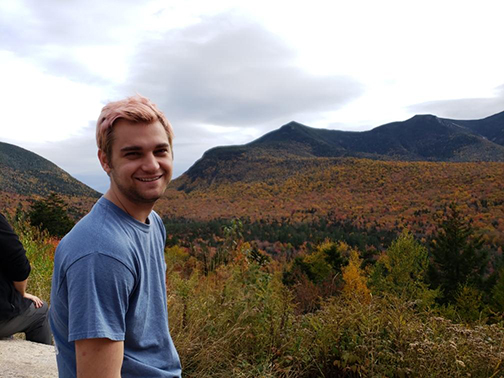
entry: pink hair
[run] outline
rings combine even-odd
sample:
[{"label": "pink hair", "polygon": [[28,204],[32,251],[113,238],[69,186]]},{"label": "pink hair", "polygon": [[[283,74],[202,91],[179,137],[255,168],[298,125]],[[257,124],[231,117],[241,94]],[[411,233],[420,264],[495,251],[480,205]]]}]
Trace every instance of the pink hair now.
[{"label": "pink hair", "polygon": [[171,125],[162,112],[148,99],[138,94],[119,101],[108,103],[102,110],[97,122],[96,131],[96,139],[98,148],[104,152],[106,156],[110,158],[113,138],[113,125],[119,119],[125,119],[137,123],[145,123],[149,124],[158,121],[162,124],[167,134],[170,146],[171,148],[174,135]]}]

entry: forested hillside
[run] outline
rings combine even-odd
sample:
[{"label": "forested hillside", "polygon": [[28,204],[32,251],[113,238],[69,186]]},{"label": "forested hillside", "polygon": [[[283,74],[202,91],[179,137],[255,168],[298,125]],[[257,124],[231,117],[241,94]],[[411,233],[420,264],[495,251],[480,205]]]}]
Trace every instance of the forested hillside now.
[{"label": "forested hillside", "polygon": [[[456,202],[465,216],[469,218],[480,231],[486,242],[496,246],[504,244],[504,163],[481,162],[461,163],[427,162],[391,162],[346,158],[288,159],[260,158],[241,165],[239,160],[221,164],[219,175],[220,179],[209,182],[196,180],[191,183],[183,177],[170,185],[165,197],[156,207],[165,218],[175,219],[180,218],[203,221],[219,218],[248,218],[254,221],[280,221],[293,224],[321,220],[337,223],[349,223],[358,229],[401,232],[402,228],[407,228],[424,237],[430,236],[436,216],[440,214],[448,203]],[[189,185],[193,189],[187,193],[176,189]]]},{"label": "forested hillside", "polygon": [[[497,248],[504,240],[502,179],[504,159],[504,112],[479,120],[449,120],[430,115],[417,115],[406,121],[389,123],[365,132],[352,132],[318,129],[292,122],[245,145],[214,148],[208,151],[187,172],[170,184],[167,194],[157,208],[170,222],[190,224],[194,220],[226,219],[243,218],[253,222],[299,225],[312,223],[313,229],[319,229],[324,222],[348,229],[354,228],[367,233],[391,232],[396,234],[406,227],[422,237],[430,236],[435,218],[449,202],[456,202],[463,212],[478,228],[487,242]],[[299,228],[293,227],[291,234],[298,234]]]},{"label": "forested hillside", "polygon": [[50,161],[32,152],[17,146],[0,142],[0,204],[7,212],[11,212],[20,204],[26,209],[30,200],[45,198],[52,192],[59,194],[74,210],[75,216],[81,216],[86,213],[100,194],[91,188],[76,179]]}]

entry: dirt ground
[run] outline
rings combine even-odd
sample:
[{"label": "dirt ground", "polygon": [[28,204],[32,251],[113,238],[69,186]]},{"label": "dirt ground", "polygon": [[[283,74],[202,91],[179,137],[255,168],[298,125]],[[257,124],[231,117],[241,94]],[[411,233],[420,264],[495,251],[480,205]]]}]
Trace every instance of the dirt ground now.
[{"label": "dirt ground", "polygon": [[0,340],[0,377],[5,378],[52,378],[58,376],[55,351],[53,346],[45,345],[17,339],[10,340]]}]

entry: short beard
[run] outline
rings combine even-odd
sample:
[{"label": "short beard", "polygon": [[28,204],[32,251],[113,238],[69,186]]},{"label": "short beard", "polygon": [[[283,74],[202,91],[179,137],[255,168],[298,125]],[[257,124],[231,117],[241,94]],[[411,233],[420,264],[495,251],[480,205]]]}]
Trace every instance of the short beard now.
[{"label": "short beard", "polygon": [[111,180],[113,180],[117,188],[119,192],[127,198],[130,202],[137,203],[152,204],[156,202],[165,193],[166,186],[160,194],[160,195],[153,198],[146,198],[136,191],[121,185],[118,181],[112,179],[114,178],[113,170],[110,175]]}]

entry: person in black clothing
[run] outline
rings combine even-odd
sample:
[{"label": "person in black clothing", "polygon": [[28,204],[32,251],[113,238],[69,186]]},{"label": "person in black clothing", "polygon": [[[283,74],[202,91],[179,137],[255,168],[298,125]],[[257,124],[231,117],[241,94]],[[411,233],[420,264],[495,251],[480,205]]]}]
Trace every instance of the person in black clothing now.
[{"label": "person in black clothing", "polygon": [[20,332],[25,333],[27,340],[45,344],[52,344],[52,337],[48,321],[48,305],[37,297],[26,292],[27,281],[31,268],[24,249],[18,237],[2,214],[0,214],[0,338],[5,338]]}]

